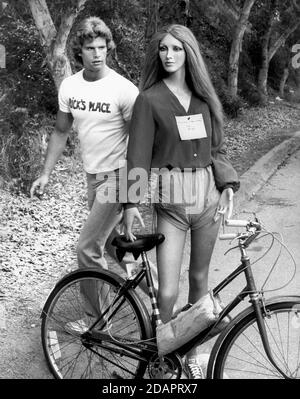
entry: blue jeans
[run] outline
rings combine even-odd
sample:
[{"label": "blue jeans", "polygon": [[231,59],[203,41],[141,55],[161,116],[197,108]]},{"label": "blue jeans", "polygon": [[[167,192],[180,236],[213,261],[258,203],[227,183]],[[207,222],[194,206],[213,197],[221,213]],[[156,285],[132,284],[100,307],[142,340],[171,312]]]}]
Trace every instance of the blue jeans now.
[{"label": "blue jeans", "polygon": [[[111,199],[116,198],[118,201],[119,174],[119,170],[100,174],[87,174],[88,196],[88,203],[90,212],[81,232],[77,247],[77,256],[79,268],[91,267],[108,269],[107,261],[104,256],[104,249],[125,270],[133,264],[140,264],[140,258],[136,262],[131,254],[128,252],[120,263],[116,256],[116,247],[112,246],[111,243],[115,236],[119,235],[116,227],[121,220],[122,216],[122,205],[118,202],[104,202],[104,196],[106,192],[110,190]],[[98,290],[93,282],[85,282],[81,287],[81,291],[86,300],[87,313],[99,315],[100,306]],[[157,287],[157,274],[156,267],[151,263],[151,270],[155,287]],[[143,280],[141,287],[145,292],[146,286]]]},{"label": "blue jeans", "polygon": [[[84,225],[79,238],[77,249],[78,264],[79,268],[92,267],[100,267],[107,269],[107,262],[104,256],[104,249],[116,260],[115,248],[111,244],[113,238],[119,234],[116,229],[117,224],[119,223],[122,217],[122,204],[118,203],[105,203],[101,201],[101,198],[97,199],[97,192],[106,188],[116,190],[115,178],[110,179],[110,176],[116,176],[115,172],[107,172],[108,179],[101,180],[94,174],[87,174],[88,196],[88,204],[90,211],[89,215]],[[126,256],[120,264],[126,271],[126,263],[131,263],[135,262],[132,256]]]}]

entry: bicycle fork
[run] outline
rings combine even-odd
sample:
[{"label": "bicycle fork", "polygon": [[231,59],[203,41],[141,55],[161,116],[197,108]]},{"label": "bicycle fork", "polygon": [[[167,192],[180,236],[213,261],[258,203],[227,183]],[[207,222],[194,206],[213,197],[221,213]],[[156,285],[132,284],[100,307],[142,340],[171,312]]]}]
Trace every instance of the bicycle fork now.
[{"label": "bicycle fork", "polygon": [[275,361],[270,347],[269,342],[268,336],[262,310],[263,300],[260,295],[257,291],[254,279],[252,269],[248,266],[250,266],[250,260],[246,253],[245,249],[243,248],[241,249],[242,255],[242,262],[246,270],[244,270],[247,282],[247,288],[251,292],[249,293],[250,301],[255,311],[258,329],[261,337],[264,349],[268,358],[270,362],[281,375],[286,379],[290,379],[278,366]]}]

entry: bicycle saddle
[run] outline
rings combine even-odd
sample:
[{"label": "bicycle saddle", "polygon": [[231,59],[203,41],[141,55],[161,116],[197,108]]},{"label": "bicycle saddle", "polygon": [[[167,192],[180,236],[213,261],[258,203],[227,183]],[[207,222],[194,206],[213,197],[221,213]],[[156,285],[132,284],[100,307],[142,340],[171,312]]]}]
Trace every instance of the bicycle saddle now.
[{"label": "bicycle saddle", "polygon": [[136,260],[143,251],[148,251],[152,249],[163,242],[165,238],[163,234],[157,233],[159,234],[152,234],[136,235],[136,240],[132,242],[128,240],[125,236],[119,236],[114,238],[111,244],[117,247],[116,253],[119,261],[122,260],[126,252],[131,252]]}]

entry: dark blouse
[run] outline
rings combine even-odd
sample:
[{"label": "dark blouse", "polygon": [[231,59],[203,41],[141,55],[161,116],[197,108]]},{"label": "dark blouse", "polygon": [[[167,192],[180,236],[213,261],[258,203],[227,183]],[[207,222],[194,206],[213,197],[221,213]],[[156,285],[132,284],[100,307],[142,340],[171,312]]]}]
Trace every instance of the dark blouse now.
[{"label": "dark blouse", "polygon": [[[228,186],[232,186],[235,192],[239,186],[237,173],[226,158],[226,152],[223,143],[215,150],[212,144],[212,131],[215,127],[208,105],[193,94],[187,112],[176,97],[162,80],[147,90],[139,94],[134,105],[132,117],[130,125],[127,158],[128,171],[137,167],[143,168],[148,172],[153,168],[161,168],[165,167],[172,168],[201,168],[213,164],[214,172],[217,187],[220,191]],[[207,137],[198,139],[186,140],[181,140],[176,121],[175,116],[184,116],[202,114]],[[214,165],[216,159],[221,169],[216,176]]]}]

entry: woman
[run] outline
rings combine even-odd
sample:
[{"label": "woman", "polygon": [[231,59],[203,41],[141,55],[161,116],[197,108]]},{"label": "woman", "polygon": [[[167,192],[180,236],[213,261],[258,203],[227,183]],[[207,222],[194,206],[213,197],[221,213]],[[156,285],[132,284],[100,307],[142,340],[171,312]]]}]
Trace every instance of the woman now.
[{"label": "woman", "polygon": [[[211,82],[195,36],[186,26],[172,25],[156,33],[150,43],[147,52],[140,85],[141,91],[135,103],[130,128],[127,158],[129,176],[134,168],[142,168],[148,172],[152,169],[158,170],[160,175],[159,194],[159,202],[155,204],[157,216],[157,232],[165,234],[165,241],[157,248],[158,275],[159,279],[158,300],[162,320],[165,324],[171,319],[175,302],[178,296],[181,265],[187,230],[191,230],[191,242],[188,302],[193,304],[208,292],[208,275],[209,265],[219,228],[220,215],[226,213],[229,218],[232,212],[233,193],[239,188],[238,175],[226,158],[223,135],[223,119],[222,108]],[[125,205],[124,222],[126,235],[131,240],[136,239],[131,229],[135,218],[142,221],[134,200],[130,196],[131,182],[129,182],[128,199],[129,203]],[[197,362],[197,352],[195,347],[187,356],[186,363],[189,378],[203,378]]]}]

